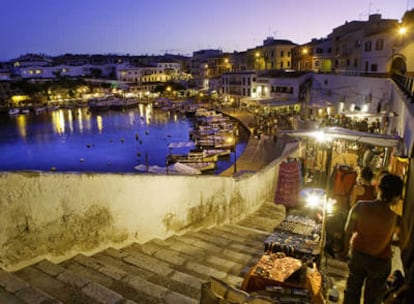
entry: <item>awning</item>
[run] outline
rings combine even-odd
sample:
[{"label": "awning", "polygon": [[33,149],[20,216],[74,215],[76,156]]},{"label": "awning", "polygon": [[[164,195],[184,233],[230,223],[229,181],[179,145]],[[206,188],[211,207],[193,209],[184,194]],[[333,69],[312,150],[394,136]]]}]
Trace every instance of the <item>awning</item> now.
[{"label": "awning", "polygon": [[329,127],[325,128],[309,130],[282,130],[277,133],[282,134],[286,134],[293,137],[308,138],[313,138],[317,139],[325,138],[325,140],[343,139],[357,142],[369,144],[374,146],[391,147],[396,147],[403,144],[401,137],[394,135],[389,135],[366,132],[355,131],[339,127]]}]

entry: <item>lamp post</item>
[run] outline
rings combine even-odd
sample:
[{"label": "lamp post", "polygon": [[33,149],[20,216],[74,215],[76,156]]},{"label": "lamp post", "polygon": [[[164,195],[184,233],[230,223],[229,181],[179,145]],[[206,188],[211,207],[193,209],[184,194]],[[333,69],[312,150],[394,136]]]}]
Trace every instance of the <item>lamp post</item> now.
[{"label": "lamp post", "polygon": [[239,133],[238,127],[236,127],[234,131],[234,170],[233,170],[235,175],[237,172],[237,141]]}]

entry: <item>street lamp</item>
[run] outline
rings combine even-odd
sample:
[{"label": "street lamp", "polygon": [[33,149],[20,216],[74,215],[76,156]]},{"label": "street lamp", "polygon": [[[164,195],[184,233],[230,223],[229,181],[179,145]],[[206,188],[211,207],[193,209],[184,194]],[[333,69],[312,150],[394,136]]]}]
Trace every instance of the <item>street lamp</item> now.
[{"label": "street lamp", "polygon": [[239,134],[239,130],[237,126],[234,130],[234,174],[238,173],[237,172],[237,141]]}]

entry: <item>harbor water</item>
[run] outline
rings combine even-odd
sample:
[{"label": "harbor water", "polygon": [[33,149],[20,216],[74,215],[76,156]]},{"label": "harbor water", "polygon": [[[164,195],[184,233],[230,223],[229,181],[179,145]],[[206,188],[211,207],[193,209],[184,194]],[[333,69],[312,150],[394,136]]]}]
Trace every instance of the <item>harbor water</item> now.
[{"label": "harbor water", "polygon": [[[138,172],[133,168],[138,165],[159,166],[166,166],[166,160],[169,153],[186,153],[195,147],[169,148],[171,143],[190,142],[190,132],[194,125],[194,119],[187,117],[183,114],[155,109],[150,105],[140,104],[136,107],[122,111],[112,111],[92,112],[87,108],[60,109],[48,112],[11,115],[4,113],[0,114],[0,171],[16,171],[25,170],[71,172],[96,172],[105,173],[114,172],[119,173]],[[240,156],[246,146],[247,138],[246,132],[241,132],[236,149],[228,156],[219,160],[216,169],[206,174],[218,174],[232,166],[236,156]]]}]

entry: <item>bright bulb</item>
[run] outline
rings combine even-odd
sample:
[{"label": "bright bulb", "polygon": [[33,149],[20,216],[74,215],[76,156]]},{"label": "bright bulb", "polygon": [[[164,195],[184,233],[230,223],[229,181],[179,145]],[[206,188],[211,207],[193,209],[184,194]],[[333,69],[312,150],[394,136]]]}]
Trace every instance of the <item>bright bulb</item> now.
[{"label": "bright bulb", "polygon": [[321,198],[320,197],[320,196],[313,194],[309,194],[306,200],[308,206],[314,208],[319,206]]}]

